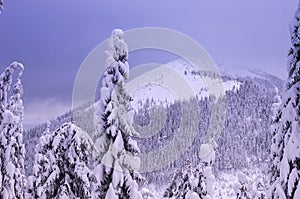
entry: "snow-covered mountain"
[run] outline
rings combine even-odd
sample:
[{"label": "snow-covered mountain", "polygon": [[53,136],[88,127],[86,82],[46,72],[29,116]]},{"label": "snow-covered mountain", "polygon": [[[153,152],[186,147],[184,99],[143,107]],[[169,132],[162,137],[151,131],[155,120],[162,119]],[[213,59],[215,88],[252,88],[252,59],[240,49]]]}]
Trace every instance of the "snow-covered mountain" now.
[{"label": "snow-covered mountain", "polygon": [[[220,66],[222,80],[226,94],[226,109],[227,109],[225,125],[218,141],[219,146],[216,155],[216,163],[215,167],[217,171],[224,169],[238,169],[251,164],[264,164],[269,154],[270,136],[269,130],[270,120],[268,116],[271,110],[271,106],[276,86],[280,91],[283,85],[283,81],[273,75],[259,71],[244,69],[227,69],[231,67]],[[137,111],[135,115],[135,125],[146,126],[150,124],[150,114],[158,119],[166,119],[165,126],[159,132],[155,132],[155,128],[149,127],[149,132],[152,136],[142,139],[137,139],[142,153],[161,149],[165,146],[174,138],[180,126],[181,106],[189,106],[189,102],[185,103],[178,102],[176,94],[169,87],[163,86],[164,79],[160,78],[160,84],[154,82],[143,85],[133,93],[134,105]],[[212,101],[216,97],[207,98],[209,92],[207,86],[203,80],[204,77],[219,81],[221,80],[212,74],[205,71],[196,71],[193,67],[183,60],[176,60],[165,65],[177,73],[190,85],[198,97],[199,111],[200,113],[198,130],[192,146],[177,160],[162,170],[155,171],[144,174],[150,183],[155,183],[164,184],[168,183],[172,175],[177,168],[181,168],[185,166],[186,161],[191,161],[194,166],[198,159],[197,155],[202,142],[207,130],[211,115],[211,107],[214,102]],[[26,145],[26,172],[31,175],[32,172],[33,156],[37,142],[42,133],[46,128],[46,124],[42,124],[29,130],[24,135],[24,142]],[[96,130],[92,125],[93,118],[92,107],[97,107],[97,102],[94,104],[87,104],[75,110],[80,116],[78,125],[91,135],[95,134]],[[63,123],[70,121],[73,116],[71,111],[51,121],[50,129],[55,130]],[[160,112],[151,112],[151,103],[161,104],[166,115],[166,118],[162,117]],[[250,157],[251,161],[245,161],[245,156]],[[188,122],[194,122],[193,118]],[[194,126],[190,123],[186,124],[187,125]]]},{"label": "snow-covered mountain", "polygon": [[[211,94],[207,81],[212,82],[212,86],[215,84],[221,84],[225,92],[228,91],[237,91],[240,87],[241,83],[240,79],[258,79],[266,81],[274,84],[274,87],[279,87],[279,90],[282,86],[282,80],[272,75],[262,71],[258,69],[250,69],[238,67],[230,67],[223,64],[219,65],[217,69],[218,74],[214,74],[210,71],[199,71],[187,61],[181,59],[175,60],[164,65],[163,67],[167,67],[174,71],[173,79],[175,88],[181,82],[177,83],[176,75],[179,75],[190,86],[194,93],[198,98],[202,98],[209,97],[209,95],[217,95],[216,98],[223,94],[220,93]],[[133,91],[133,106],[136,110],[141,107],[141,105],[145,103],[147,99],[154,100],[158,104],[166,105],[173,102],[178,98],[172,89],[174,87],[167,86],[166,82],[171,80],[165,74],[161,74],[158,78],[143,84]],[[222,79],[218,78],[221,77]]]}]

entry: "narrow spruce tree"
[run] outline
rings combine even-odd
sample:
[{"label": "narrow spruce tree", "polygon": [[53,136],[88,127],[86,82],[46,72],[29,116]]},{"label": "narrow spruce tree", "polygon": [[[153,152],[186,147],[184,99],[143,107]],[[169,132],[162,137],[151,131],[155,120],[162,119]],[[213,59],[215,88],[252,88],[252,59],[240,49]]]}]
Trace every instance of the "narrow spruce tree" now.
[{"label": "narrow spruce tree", "polygon": [[50,125],[51,125],[49,121],[47,121],[47,127],[40,138],[39,137],[39,142],[36,147],[36,155],[35,155],[33,171],[34,173],[33,175],[29,177],[27,188],[28,188],[27,193],[27,197],[25,198],[31,199],[46,198],[47,195],[45,190],[46,186],[45,184],[49,175],[50,169],[50,162],[49,157],[51,150],[51,138]]},{"label": "narrow spruce tree", "polygon": [[272,122],[271,129],[272,140],[271,149],[271,176],[270,181],[269,198],[274,198],[275,194],[277,188],[276,187],[280,185],[280,157],[282,157],[283,153],[283,141],[282,135],[281,133],[277,133],[280,122],[280,117],[279,112],[282,101],[281,98],[278,93],[278,89],[276,87],[276,94],[274,97],[274,102],[272,106],[272,111],[271,124]]},{"label": "narrow spruce tree", "polygon": [[278,153],[276,158],[278,159],[280,168],[279,173],[279,182],[276,186],[271,198],[289,199],[300,198],[300,127],[300,58],[300,4],[294,18],[290,25],[291,40],[292,46],[288,55],[288,77],[283,95],[282,103],[278,114],[279,120],[279,125],[276,133],[278,137],[280,145],[278,146]]},{"label": "narrow spruce tree", "polygon": [[[23,90],[21,82],[21,78],[24,68],[22,64],[14,62],[1,74],[0,79],[0,155],[0,198],[7,199],[23,199],[25,191],[25,173],[24,169],[25,149],[23,142],[23,113],[24,109],[22,99]],[[19,73],[16,81],[13,86],[12,93],[10,88],[13,81],[13,76],[16,69],[18,69]]]},{"label": "narrow spruce tree", "polygon": [[202,198],[211,198],[208,192],[207,187],[208,189],[206,178],[205,168],[204,164],[200,163],[196,168],[192,168],[188,163],[188,168],[185,169],[176,173],[175,174],[170,184],[167,188],[164,193],[164,198],[181,199],[192,197],[192,196]]},{"label": "narrow spruce tree", "polygon": [[101,95],[99,111],[101,130],[101,135],[96,143],[101,154],[99,156],[99,164],[96,168],[97,176],[99,182],[99,186],[97,190],[98,198],[105,199],[120,199],[127,198],[138,199],[142,197],[138,189],[138,183],[143,179],[137,171],[139,167],[140,160],[137,156],[140,151],[133,137],[139,135],[132,126],[132,116],[133,111],[130,105],[131,98],[125,90],[125,81],[128,77],[129,73],[129,66],[127,61],[128,57],[128,52],[127,45],[124,41],[124,35],[123,31],[119,29],[112,30],[111,38],[109,39],[108,48],[106,52],[107,57],[106,62],[106,69],[103,76],[102,85],[100,92]]},{"label": "narrow spruce tree", "polygon": [[215,160],[215,152],[212,144],[202,144],[200,150],[199,154],[200,162],[195,169],[190,165],[192,164],[188,163],[188,168],[182,171],[177,172],[174,176],[169,186],[164,193],[164,197],[167,198],[185,199],[186,198],[203,198],[210,199],[213,195],[213,186],[215,179],[212,170],[212,166]]},{"label": "narrow spruce tree", "polygon": [[246,175],[244,173],[240,172],[239,171],[237,178],[238,176],[238,183],[236,185],[237,190],[236,191],[236,198],[239,199],[250,199],[249,187],[248,183],[248,179]]}]

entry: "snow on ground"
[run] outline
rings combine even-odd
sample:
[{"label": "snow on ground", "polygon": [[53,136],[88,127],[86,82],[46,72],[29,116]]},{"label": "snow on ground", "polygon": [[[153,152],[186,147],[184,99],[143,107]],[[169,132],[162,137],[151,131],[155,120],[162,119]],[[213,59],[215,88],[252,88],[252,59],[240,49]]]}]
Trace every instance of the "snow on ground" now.
[{"label": "snow on ground", "polygon": [[[180,81],[184,80],[194,92],[194,97],[196,94],[200,98],[210,97],[208,95],[214,95],[217,97],[224,95],[225,91],[232,90],[237,91],[240,87],[241,83],[235,80],[228,80],[224,81],[217,76],[211,76],[208,74],[201,74],[197,73],[195,68],[183,60],[176,60],[163,65],[174,71],[174,75],[173,78],[170,78],[170,74],[160,74],[158,79],[139,86],[133,93],[133,107],[137,110],[140,105],[145,102],[147,98],[151,100],[152,99],[157,102],[166,105],[173,102],[182,96],[176,96],[176,92],[174,92],[174,87],[181,85]],[[170,80],[170,79],[175,82],[171,86],[167,86]],[[178,79],[178,74],[182,78]]]},{"label": "snow on ground", "polygon": [[164,189],[168,186],[166,185],[167,186],[162,186],[158,187],[153,184],[148,185],[145,189],[144,187],[141,191],[141,192],[144,199],[162,199],[163,197]]},{"label": "snow on ground", "polygon": [[163,106],[165,106],[169,103],[173,103],[177,98],[176,96],[171,90],[164,86],[160,84],[154,84],[150,83],[148,84],[143,86],[136,90],[133,94],[133,100],[132,105],[136,110],[143,105],[146,101],[148,98],[151,102],[152,98],[155,102],[159,102],[162,103]]},{"label": "snow on ground", "polygon": [[238,91],[240,87],[241,83],[235,80],[232,80],[228,81],[224,81],[223,84],[225,90],[227,91],[231,90]]},{"label": "snow on ground", "polygon": [[[224,171],[220,173],[216,176],[216,180],[214,186],[214,194],[212,198],[219,199],[236,199],[236,193],[240,186],[239,181],[247,181],[248,191],[250,198],[257,198],[257,194],[261,193],[265,194],[265,190],[268,190],[265,186],[268,182],[267,176],[263,172],[263,171],[257,168],[253,167],[251,168],[245,169],[241,171],[237,170],[230,170]],[[142,190],[142,192],[149,196],[148,199],[163,199],[163,194],[168,185],[168,184],[156,186],[155,184],[151,184]],[[243,176],[242,178],[241,180],[241,176]]]},{"label": "snow on ground", "polygon": [[[195,73],[197,69],[190,65],[190,64],[183,60],[176,60],[166,64],[166,66],[168,66],[173,69],[177,72],[181,74],[184,78],[190,85],[193,89],[196,94],[201,97],[208,97],[208,95],[213,93],[211,92],[209,87],[208,86],[209,82],[211,84],[213,88],[217,86],[222,84],[223,86],[224,91],[232,90],[236,90],[235,91],[239,89],[241,83],[235,80],[232,80],[224,81],[218,78],[218,76],[214,77],[210,77],[209,75],[205,77],[202,75]],[[214,93],[217,95],[219,95],[223,92],[221,91]]]},{"label": "snow on ground", "polygon": [[218,67],[219,70],[222,75],[226,75],[232,77],[238,78],[239,77],[243,77],[260,78],[265,78],[266,73],[262,71],[257,69],[257,70],[250,69],[242,67],[229,66],[222,64],[218,65]]},{"label": "snow on ground", "polygon": [[265,194],[265,190],[268,188],[264,185],[268,184],[267,177],[260,169],[256,168],[249,168],[249,169],[241,171],[229,170],[231,171],[224,171],[215,179],[217,179],[215,183],[214,190],[214,197],[212,198],[225,199],[234,199],[236,198],[236,194],[238,190],[240,185],[239,181],[241,181],[245,182],[248,186],[248,192],[251,197],[252,198],[256,198],[257,194],[261,193]]}]

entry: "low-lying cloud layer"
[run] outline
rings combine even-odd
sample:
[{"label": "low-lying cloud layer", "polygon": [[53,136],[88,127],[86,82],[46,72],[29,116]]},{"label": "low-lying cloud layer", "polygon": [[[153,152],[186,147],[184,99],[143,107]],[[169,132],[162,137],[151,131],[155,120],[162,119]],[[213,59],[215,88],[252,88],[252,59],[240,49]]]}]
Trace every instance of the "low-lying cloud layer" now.
[{"label": "low-lying cloud layer", "polygon": [[27,129],[34,126],[44,122],[49,119],[53,119],[71,109],[71,103],[61,101],[55,98],[52,98],[48,99],[36,99],[32,101],[27,104],[25,104],[24,123],[24,128]]}]

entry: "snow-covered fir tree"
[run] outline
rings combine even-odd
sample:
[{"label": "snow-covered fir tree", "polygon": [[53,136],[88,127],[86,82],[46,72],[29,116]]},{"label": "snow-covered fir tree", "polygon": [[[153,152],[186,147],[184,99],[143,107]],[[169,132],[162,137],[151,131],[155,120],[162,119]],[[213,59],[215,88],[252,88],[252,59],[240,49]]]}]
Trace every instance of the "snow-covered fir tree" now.
[{"label": "snow-covered fir tree", "polygon": [[192,168],[190,164],[188,164],[188,168],[184,170],[177,172],[174,176],[171,183],[164,193],[164,197],[166,198],[179,199],[184,199],[191,195],[195,195],[199,197],[202,196],[206,196],[207,194],[206,188],[205,186],[203,172],[202,168],[198,168],[196,169]]},{"label": "snow-covered fir tree", "polygon": [[291,40],[292,46],[288,55],[288,78],[286,84],[286,88],[284,91],[282,98],[282,104],[279,111],[279,125],[276,133],[279,139],[280,146],[277,146],[279,151],[276,158],[278,158],[280,168],[279,175],[279,182],[275,188],[275,193],[271,193],[273,198],[288,199],[300,198],[300,28],[300,4],[290,25]]},{"label": "snow-covered fir tree", "polygon": [[210,142],[206,144],[202,144],[200,148],[199,156],[203,170],[204,181],[206,189],[207,194],[206,198],[211,197],[213,196],[213,192],[215,180],[215,177],[213,173],[212,167],[215,161],[215,149],[216,144],[214,140],[212,138]]},{"label": "snow-covered fir tree", "polygon": [[175,174],[170,184],[167,188],[164,193],[164,198],[181,199],[185,199],[191,197],[207,198],[207,199],[211,198],[208,193],[205,175],[204,170],[204,165],[199,165],[195,168],[192,168],[191,165],[188,165],[188,169],[182,170],[176,173]]},{"label": "snow-covered fir tree", "polygon": [[30,198],[61,199],[67,198],[72,199],[82,198],[83,199],[89,199],[93,198],[92,193],[94,183],[96,183],[96,178],[89,168],[89,157],[91,157],[92,143],[87,134],[77,126],[71,123],[65,123],[53,133],[49,133],[49,127],[43,134],[37,147],[38,152],[35,158],[34,175],[30,177],[28,185]]},{"label": "snow-covered fir tree", "polygon": [[236,193],[237,199],[250,199],[249,187],[248,183],[248,179],[246,175],[244,173],[240,172],[238,174],[238,183],[236,185]]},{"label": "snow-covered fir tree", "polygon": [[128,52],[127,45],[124,41],[124,35],[123,31],[119,29],[114,29],[112,33],[108,46],[106,63],[106,69],[103,76],[102,85],[100,92],[101,97],[99,111],[101,130],[100,137],[96,142],[100,152],[99,159],[99,164],[96,168],[97,176],[99,182],[99,186],[97,190],[98,197],[102,199],[119,199],[127,198],[138,199],[142,197],[138,188],[138,184],[142,178],[137,171],[139,169],[140,161],[139,157],[137,156],[140,151],[133,137],[139,135],[132,126],[133,120],[133,111],[130,104],[131,98],[125,90],[125,81],[128,77],[129,73],[129,66],[127,61],[128,57]]},{"label": "snow-covered fir tree", "polygon": [[277,133],[280,122],[280,117],[279,112],[282,101],[281,98],[278,93],[278,89],[276,87],[276,94],[274,97],[274,102],[272,106],[272,118],[271,132],[272,136],[271,155],[271,170],[270,189],[268,194],[270,198],[271,198],[275,197],[277,188],[275,187],[280,186],[280,178],[279,180],[280,172],[280,163],[283,153],[283,138],[281,133]]},{"label": "snow-covered fir tree", "polygon": [[265,186],[262,179],[260,179],[262,178],[258,179],[254,186],[255,186],[255,190],[254,197],[256,199],[266,199],[267,197],[265,190]]},{"label": "snow-covered fir tree", "polygon": [[179,191],[179,185],[181,182],[183,174],[183,171],[180,170],[178,171],[174,174],[171,182],[165,191],[163,196],[166,198],[174,198],[178,196],[179,196],[180,192],[179,194],[180,189]]},{"label": "snow-covered fir tree", "polygon": [[[5,70],[0,77],[0,155],[0,186],[1,190],[0,194],[0,198],[7,199],[24,199],[25,184],[24,167],[25,151],[25,147],[23,143],[23,113],[24,109],[22,99],[23,90],[21,82],[21,78],[24,68],[22,64],[15,62],[5,69]],[[10,89],[13,79],[14,72],[16,69],[20,70],[11,93]],[[9,97],[9,92],[12,95]]]},{"label": "snow-covered fir tree", "polygon": [[185,170],[177,172],[174,176],[169,186],[166,190],[164,194],[164,198],[182,199],[191,198],[203,198],[208,199],[212,198],[213,194],[213,186],[215,179],[212,171],[212,167],[211,167],[214,162],[215,158],[215,153],[212,144],[203,144],[200,149],[199,158],[200,158],[200,162],[196,168],[192,168],[189,162],[188,164],[188,168]]},{"label": "snow-covered fir tree", "polygon": [[49,158],[51,150],[51,142],[50,121],[47,121],[47,127],[45,131],[43,133],[39,140],[39,144],[35,147],[37,152],[35,156],[34,167],[33,169],[34,173],[33,175],[29,177],[28,183],[27,187],[28,189],[26,198],[31,198],[35,199],[40,198],[46,198],[47,194],[47,191],[45,183],[49,174],[50,161]]}]

